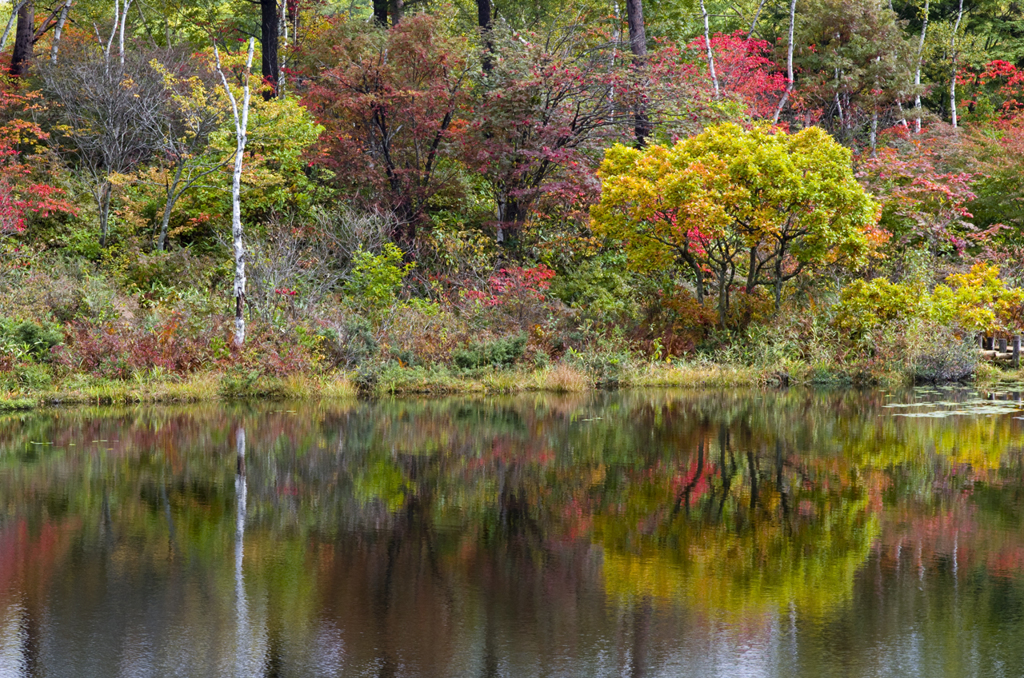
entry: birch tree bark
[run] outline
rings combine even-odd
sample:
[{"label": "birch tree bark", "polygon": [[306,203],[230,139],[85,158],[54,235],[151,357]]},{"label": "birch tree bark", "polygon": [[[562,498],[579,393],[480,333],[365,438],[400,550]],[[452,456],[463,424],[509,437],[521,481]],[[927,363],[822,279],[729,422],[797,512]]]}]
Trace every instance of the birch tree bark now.
[{"label": "birch tree bark", "polygon": [[66,0],[60,11],[59,17],[54,30],[54,35],[51,50],[50,61],[52,65],[56,65],[62,31],[67,19],[70,10],[74,0]]},{"label": "birch tree bark", "polygon": [[248,48],[246,65],[243,77],[243,98],[240,111],[239,106],[222,69],[219,52],[214,44],[216,68],[232,108],[236,132],[236,146],[232,182],[232,227],[233,249],[235,264],[234,293],[235,299],[235,345],[242,347],[245,337],[245,324],[243,314],[246,281],[245,272],[245,254],[240,209],[240,184],[245,146],[251,93],[249,84],[254,51],[255,38],[250,38]]},{"label": "birch tree bark", "polygon": [[132,0],[125,0],[118,27],[119,31],[119,61],[123,72],[125,61],[125,53],[124,42],[125,26],[128,12],[132,2]]},{"label": "birch tree bark", "polygon": [[285,98],[287,54],[289,34],[288,15],[288,0],[281,0],[281,6],[279,26],[279,32],[281,41],[280,48],[280,54],[278,74],[278,88],[277,93],[280,98]]},{"label": "birch tree bark", "polygon": [[915,133],[921,133],[921,120],[922,114],[920,86],[923,58],[923,54],[929,17],[930,4],[929,0],[925,0],[923,12],[923,19],[916,60],[916,64],[914,84],[915,88]]},{"label": "birch tree bark", "polygon": [[[873,158],[877,157],[877,140],[878,118],[878,103],[877,99],[873,103],[873,107],[869,133],[870,155]],[[881,62],[881,56],[877,56],[875,60],[876,65]],[[877,77],[876,76],[874,89],[877,91],[878,87]]]},{"label": "birch tree bark", "polygon": [[752,38],[754,33],[765,3],[765,0],[760,0],[751,23],[751,26],[747,36],[748,41]]},{"label": "birch tree bark", "polygon": [[791,0],[790,8],[787,57],[787,86],[773,116],[773,123],[777,124],[782,112],[787,104],[791,93],[794,87],[794,69],[793,65],[794,47],[794,36],[795,20],[796,0]]},{"label": "birch tree bark", "polygon": [[957,59],[958,55],[955,48],[956,42],[956,35],[959,29],[963,14],[963,0],[959,0],[959,4],[957,18],[952,31],[950,44],[951,58],[951,75],[949,95],[950,99],[951,123],[954,130],[958,127],[958,121],[956,103],[956,89]]},{"label": "birch tree bark", "polygon": [[703,18],[705,43],[709,63],[710,75],[712,81],[715,99],[718,99],[720,95],[720,88],[718,79],[716,73],[713,50],[711,45],[710,38],[709,16],[705,4],[704,0],[700,0],[700,6]]}]

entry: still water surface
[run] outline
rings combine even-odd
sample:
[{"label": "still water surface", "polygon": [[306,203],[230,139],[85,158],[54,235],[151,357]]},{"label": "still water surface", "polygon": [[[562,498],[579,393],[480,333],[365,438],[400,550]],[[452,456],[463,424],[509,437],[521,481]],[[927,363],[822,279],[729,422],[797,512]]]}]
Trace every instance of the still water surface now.
[{"label": "still water surface", "polygon": [[0,417],[0,677],[103,676],[1022,676],[1024,660],[1024,407],[970,391],[832,392],[793,389],[784,391],[627,392],[574,395],[159,408],[60,410]]}]

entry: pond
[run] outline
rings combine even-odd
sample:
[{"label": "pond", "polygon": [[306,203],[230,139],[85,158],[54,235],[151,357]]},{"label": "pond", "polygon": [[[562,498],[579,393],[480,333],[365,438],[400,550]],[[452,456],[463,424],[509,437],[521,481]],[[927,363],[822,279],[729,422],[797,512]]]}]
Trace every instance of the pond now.
[{"label": "pond", "polygon": [[22,676],[956,676],[1021,675],[1024,657],[1024,410],[1017,392],[982,394],[974,390],[788,391],[628,391],[564,395],[50,410],[0,417],[0,677]]}]

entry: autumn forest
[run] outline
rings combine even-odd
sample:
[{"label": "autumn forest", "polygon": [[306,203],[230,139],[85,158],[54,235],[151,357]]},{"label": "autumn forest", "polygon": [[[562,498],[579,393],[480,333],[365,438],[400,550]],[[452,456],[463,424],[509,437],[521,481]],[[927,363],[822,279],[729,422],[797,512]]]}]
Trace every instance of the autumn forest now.
[{"label": "autumn forest", "polygon": [[98,402],[324,394],[588,389],[595,386],[938,382],[1013,378],[1015,338],[1024,331],[1024,35],[1024,7],[1000,0],[407,0],[342,3],[330,0],[13,0],[0,9],[0,403],[11,409],[53,400]]}]

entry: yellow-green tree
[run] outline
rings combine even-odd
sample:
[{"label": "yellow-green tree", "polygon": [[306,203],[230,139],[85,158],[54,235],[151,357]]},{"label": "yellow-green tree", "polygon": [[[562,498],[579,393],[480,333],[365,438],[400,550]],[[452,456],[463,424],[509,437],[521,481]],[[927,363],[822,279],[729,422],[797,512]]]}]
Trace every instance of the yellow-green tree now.
[{"label": "yellow-green tree", "polygon": [[592,224],[597,233],[625,242],[633,265],[640,270],[655,270],[672,264],[685,266],[694,280],[698,301],[704,302],[708,274],[717,293],[719,318],[723,323],[729,308],[730,290],[739,276],[748,294],[761,285],[773,286],[777,310],[781,302],[784,285],[808,268],[839,261],[855,263],[862,259],[881,238],[876,228],[879,206],[857,183],[851,169],[850,152],[819,128],[809,128],[793,135],[761,125],[748,130],[733,124],[722,124],[668,147],[655,145],[642,150],[617,145],[609,149],[598,173],[602,183],[602,201],[592,209]]},{"label": "yellow-green tree", "polygon": [[905,326],[914,321],[928,321],[970,332],[1013,334],[1024,329],[1024,289],[1010,286],[1000,276],[1000,269],[994,265],[981,262],[966,271],[948,276],[945,284],[937,284],[933,290],[922,289],[909,282],[893,283],[881,277],[870,281],[856,280],[842,290],[835,318],[836,327],[847,337],[858,339],[887,324],[898,323]]}]

